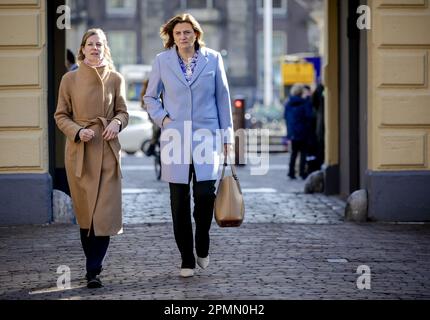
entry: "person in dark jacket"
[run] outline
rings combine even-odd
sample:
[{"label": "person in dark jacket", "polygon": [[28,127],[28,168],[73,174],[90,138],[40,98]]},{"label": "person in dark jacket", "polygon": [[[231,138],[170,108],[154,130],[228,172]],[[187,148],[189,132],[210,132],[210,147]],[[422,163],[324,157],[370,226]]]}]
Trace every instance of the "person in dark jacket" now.
[{"label": "person in dark jacket", "polygon": [[317,170],[320,170],[324,162],[325,139],[324,116],[324,86],[320,83],[317,87],[315,91],[312,96],[312,103],[315,111],[316,117],[316,122],[315,131],[317,144],[316,149],[316,164]]},{"label": "person in dark jacket", "polygon": [[69,49],[67,49],[66,52],[66,61],[65,65],[68,71],[73,71],[79,68],[78,64],[76,63],[76,59],[74,53]]},{"label": "person in dark jacket", "polygon": [[290,91],[290,97],[286,103],[284,116],[286,121],[287,129],[288,133],[287,138],[291,143],[291,153],[288,176],[292,179],[296,178],[295,168],[296,158],[300,152],[300,171],[299,173],[302,179],[306,179],[306,150],[309,134],[309,122],[312,112],[312,106],[309,97],[303,97],[304,88],[303,85],[295,84]]}]

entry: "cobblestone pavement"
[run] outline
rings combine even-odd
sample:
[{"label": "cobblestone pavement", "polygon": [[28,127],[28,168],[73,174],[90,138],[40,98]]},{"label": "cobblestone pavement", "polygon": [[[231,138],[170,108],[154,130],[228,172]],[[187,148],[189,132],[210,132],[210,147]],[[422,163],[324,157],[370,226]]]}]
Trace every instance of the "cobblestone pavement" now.
[{"label": "cobblestone pavement", "polygon": [[[0,228],[0,284],[0,299],[228,299],[396,299],[430,299],[430,229],[428,225],[339,224],[335,225],[289,224],[244,224],[241,228],[225,229],[212,227],[211,265],[205,271],[199,270],[193,278],[183,279],[178,276],[179,256],[175,247],[171,223],[131,225],[126,226],[124,235],[113,237],[102,277],[105,287],[98,290],[85,289],[84,272],[84,259],[76,226],[64,225],[6,228]],[[61,265],[71,266],[71,290],[57,290],[57,268]],[[357,268],[361,265],[367,265],[371,272],[371,290],[357,290]]]},{"label": "cobblestone pavement", "polygon": [[[249,223],[303,223],[320,224],[331,223],[336,224],[342,222],[341,214],[343,210],[342,204],[332,199],[319,195],[312,196],[301,194],[276,193],[262,194],[249,192],[244,194],[244,199],[246,207],[246,221]],[[170,222],[171,220],[169,205],[169,197],[167,193],[161,193],[151,194],[149,199],[148,193],[139,193],[137,194],[126,194],[123,196],[124,206],[124,223],[128,224],[143,223],[147,223]]]},{"label": "cobblestone pavement", "polygon": [[[369,223],[359,224],[343,222],[342,215],[344,203],[336,198],[319,195],[303,195],[303,181],[290,181],[285,178],[284,155],[271,158],[271,169],[265,177],[250,177],[248,167],[241,168],[238,173],[245,191],[246,221],[240,228],[220,228],[214,223],[211,230],[211,263],[207,270],[198,270],[193,278],[183,279],[178,276],[180,259],[173,236],[168,200],[167,184],[156,181],[148,159],[133,157],[124,157],[124,234],[112,238],[102,277],[105,288],[90,290],[84,286],[85,262],[80,242],[78,226],[57,224],[41,226],[0,227],[0,299],[64,299],[81,300],[104,299],[221,299],[225,300],[250,299],[341,299],[430,299],[430,224],[395,224]],[[70,267],[71,289],[57,289],[58,269],[61,265]],[[357,285],[360,274],[356,271],[361,265],[370,268],[370,289],[359,290]]]},{"label": "cobblestone pavement", "polygon": [[[267,174],[259,176],[251,175],[251,166],[239,167],[237,171],[244,194],[246,210],[246,222],[251,223],[267,223],[271,222],[282,223],[294,223],[329,224],[342,223],[343,219],[344,202],[334,197],[328,197],[321,195],[307,195],[303,193],[304,184],[303,180],[288,180],[286,176],[288,156],[281,155],[271,155],[269,170]],[[124,223],[148,223],[171,222],[169,193],[168,184],[156,180],[151,162],[144,158],[136,157],[124,157],[123,162],[123,173],[124,177],[123,198]]]}]

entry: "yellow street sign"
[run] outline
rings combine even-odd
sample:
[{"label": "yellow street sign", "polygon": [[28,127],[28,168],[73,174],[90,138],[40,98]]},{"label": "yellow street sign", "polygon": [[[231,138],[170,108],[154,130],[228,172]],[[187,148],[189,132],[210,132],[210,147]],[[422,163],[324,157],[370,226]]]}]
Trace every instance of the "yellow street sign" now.
[{"label": "yellow street sign", "polygon": [[312,84],[315,80],[315,71],[312,63],[282,63],[282,80],[284,85],[292,85],[296,83],[308,84]]}]

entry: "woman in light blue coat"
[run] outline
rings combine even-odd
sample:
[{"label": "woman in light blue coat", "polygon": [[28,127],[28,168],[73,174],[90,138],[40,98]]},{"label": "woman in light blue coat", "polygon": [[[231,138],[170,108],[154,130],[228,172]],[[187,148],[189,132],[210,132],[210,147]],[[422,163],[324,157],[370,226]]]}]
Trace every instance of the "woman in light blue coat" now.
[{"label": "woman in light blue coat", "polygon": [[[214,50],[204,47],[203,32],[198,22],[190,14],[182,14],[174,17],[162,26],[160,33],[166,50],[156,56],[153,66],[144,100],[149,114],[156,124],[162,128],[161,143],[162,179],[169,182],[171,206],[175,239],[182,258],[180,274],[183,278],[193,276],[196,263],[194,252],[194,239],[197,257],[197,264],[204,269],[209,265],[209,231],[213,217],[213,210],[215,195],[215,185],[223,155],[230,150],[234,139],[229,89],[221,55]],[[193,236],[190,203],[190,184],[193,179],[194,217],[196,225],[195,240]]]}]

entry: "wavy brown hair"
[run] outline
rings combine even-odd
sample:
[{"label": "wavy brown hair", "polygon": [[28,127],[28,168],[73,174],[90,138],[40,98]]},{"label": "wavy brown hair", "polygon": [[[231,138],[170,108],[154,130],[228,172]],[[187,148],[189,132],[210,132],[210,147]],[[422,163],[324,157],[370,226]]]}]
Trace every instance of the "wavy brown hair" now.
[{"label": "wavy brown hair", "polygon": [[192,27],[196,34],[195,48],[196,50],[205,45],[203,38],[204,33],[200,25],[197,21],[192,15],[187,13],[183,13],[175,16],[172,18],[165,24],[160,28],[160,35],[163,40],[164,46],[167,49],[171,49],[174,45],[173,28],[179,23],[190,23]]},{"label": "wavy brown hair", "polygon": [[78,58],[79,63],[80,63],[85,60],[85,56],[83,52],[83,48],[84,48],[89,37],[93,36],[94,35],[98,35],[102,40],[104,47],[104,59],[106,59],[108,66],[111,70],[115,70],[115,67],[112,58],[106,35],[102,29],[96,28],[92,28],[85,32],[85,33],[82,38],[81,44],[79,49]]}]

